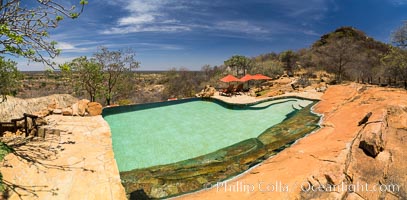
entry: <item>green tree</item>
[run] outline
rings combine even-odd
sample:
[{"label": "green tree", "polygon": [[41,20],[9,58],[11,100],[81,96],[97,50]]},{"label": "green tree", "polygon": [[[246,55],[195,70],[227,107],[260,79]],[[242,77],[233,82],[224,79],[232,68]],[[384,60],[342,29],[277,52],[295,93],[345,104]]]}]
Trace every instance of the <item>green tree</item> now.
[{"label": "green tree", "polygon": [[62,72],[67,76],[70,76],[70,79],[73,80],[76,91],[85,90],[88,94],[90,98],[90,101],[96,101],[96,97],[100,95],[102,90],[103,77],[103,73],[102,68],[100,64],[96,63],[94,59],[89,59],[86,57],[79,57],[64,65],[60,67]]},{"label": "green tree", "polygon": [[254,74],[260,73],[266,75],[266,76],[275,77],[283,75],[284,73],[283,63],[281,62],[277,59],[272,59],[262,62],[264,61],[254,63],[249,72],[249,73]]},{"label": "green tree", "polygon": [[329,72],[335,73],[335,78],[338,83],[342,82],[345,76],[348,69],[352,65],[357,65],[359,59],[357,56],[359,51],[359,47],[360,47],[354,39],[350,37],[345,37],[340,34],[334,34],[325,39],[326,43],[320,46],[314,46],[315,58],[320,65]]},{"label": "green tree", "polygon": [[404,24],[396,29],[391,35],[392,41],[395,45],[400,47],[403,48],[407,48],[407,21],[404,21]]},{"label": "green tree", "polygon": [[56,41],[47,42],[48,34],[48,30],[57,27],[59,21],[63,20],[64,17],[75,19],[83,12],[84,6],[89,2],[85,0],[79,0],[80,9],[78,12],[75,6],[70,7],[66,7],[62,5],[63,0],[59,3],[55,0],[38,0],[34,1],[10,0],[0,0],[0,36],[0,54],[9,54],[19,56],[23,56],[31,60],[38,62],[43,62],[49,65],[54,64],[45,57],[55,58],[60,52],[60,50],[56,48]]},{"label": "green tree", "polygon": [[202,79],[201,80],[198,76],[199,72],[192,72],[185,68],[181,68],[178,70],[174,68],[173,68],[166,73],[165,82],[164,97],[168,99],[169,98],[179,98],[192,97],[198,92],[200,88],[199,89]]},{"label": "green tree", "polygon": [[[244,76],[248,70],[252,67],[252,60],[244,56],[238,55],[234,55],[229,59],[225,61],[224,62],[225,65],[232,68],[232,69],[236,70],[236,75],[238,76],[242,74]],[[243,73],[240,73],[241,72]]]},{"label": "green tree", "polygon": [[[216,66],[212,67],[209,65],[205,65],[201,68],[201,72],[203,73],[203,82],[201,83],[201,87],[203,87],[206,85],[216,85],[221,77],[224,69],[221,67]],[[205,85],[202,85],[203,84]]]},{"label": "green tree", "polygon": [[283,52],[279,55],[280,61],[284,63],[284,70],[288,73],[286,74],[290,75],[290,76],[294,74],[295,64],[298,58],[298,57],[295,52],[293,52],[292,50],[288,50]]},{"label": "green tree", "polygon": [[2,57],[0,57],[0,86],[1,100],[0,102],[4,102],[7,98],[7,95],[15,95],[17,92],[19,85],[19,80],[20,80],[22,75],[21,75],[17,69],[16,64],[15,62],[8,60],[6,60]]},{"label": "green tree", "polygon": [[135,60],[135,53],[133,49],[124,50],[110,51],[105,47],[100,47],[94,55],[95,61],[102,67],[103,75],[104,75],[103,80],[104,96],[107,106],[111,104],[113,98],[115,98],[120,91],[116,89],[121,87],[120,86],[129,82],[130,75],[134,69],[138,69],[140,63]]},{"label": "green tree", "polygon": [[[403,81],[404,85],[404,86],[407,90],[407,50],[398,48],[396,47],[392,47],[388,54],[386,55],[382,58],[382,62],[384,67],[385,74],[386,74],[389,80],[392,80],[390,79],[396,80],[398,79]],[[390,81],[389,81],[389,85],[392,82]]]}]

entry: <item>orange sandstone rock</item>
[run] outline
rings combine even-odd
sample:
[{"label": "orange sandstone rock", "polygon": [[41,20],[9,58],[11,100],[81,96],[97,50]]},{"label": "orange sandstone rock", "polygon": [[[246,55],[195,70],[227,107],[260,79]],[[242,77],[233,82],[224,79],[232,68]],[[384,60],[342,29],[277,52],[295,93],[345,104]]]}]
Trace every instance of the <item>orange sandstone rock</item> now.
[{"label": "orange sandstone rock", "polygon": [[87,111],[91,117],[92,116],[101,115],[102,113],[102,105],[100,103],[96,102],[89,102],[87,105]]}]

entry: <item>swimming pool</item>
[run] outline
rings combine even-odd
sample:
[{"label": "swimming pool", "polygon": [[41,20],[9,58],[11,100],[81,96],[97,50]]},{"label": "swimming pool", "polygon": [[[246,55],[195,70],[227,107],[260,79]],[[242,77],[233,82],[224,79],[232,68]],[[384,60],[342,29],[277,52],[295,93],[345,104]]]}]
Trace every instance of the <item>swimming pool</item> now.
[{"label": "swimming pool", "polygon": [[172,163],[203,155],[250,138],[255,138],[268,128],[283,121],[289,114],[295,111],[295,104],[307,105],[313,102],[297,99],[286,99],[254,105],[241,108],[230,108],[218,102],[195,100],[173,105],[160,106],[143,109],[143,105],[138,105],[139,110],[111,115],[105,116],[105,120],[108,122],[112,132],[113,147],[117,163],[120,171],[128,171],[134,169],[142,168]]},{"label": "swimming pool", "polygon": [[317,102],[295,98],[281,97],[279,99],[269,100],[249,105],[240,105],[228,104],[217,100],[209,101],[203,101],[199,99],[192,99],[108,108],[103,110],[103,116],[109,124],[112,130],[113,147],[116,160],[120,170],[120,178],[128,194],[142,191],[152,198],[165,198],[202,189],[239,174],[286,148],[302,137],[318,128],[320,116],[311,112],[311,108]]}]

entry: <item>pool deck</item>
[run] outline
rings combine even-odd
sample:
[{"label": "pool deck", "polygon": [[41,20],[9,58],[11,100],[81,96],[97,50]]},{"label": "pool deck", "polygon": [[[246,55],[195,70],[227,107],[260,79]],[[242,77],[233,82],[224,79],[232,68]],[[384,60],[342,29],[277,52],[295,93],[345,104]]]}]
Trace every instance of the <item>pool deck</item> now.
[{"label": "pool deck", "polygon": [[116,162],[114,158],[110,129],[107,123],[101,116],[87,117],[76,117],[57,115],[47,116],[47,120],[51,122],[50,129],[56,129],[61,130],[60,133],[51,131],[47,133],[44,139],[37,139],[24,145],[15,148],[16,154],[9,153],[5,158],[0,169],[3,176],[3,180],[8,184],[14,186],[15,191],[8,194],[10,199],[85,199],[89,200],[104,199],[108,199],[115,200],[126,199],[125,191],[121,183],[119,173]]},{"label": "pool deck", "polygon": [[237,104],[248,104],[266,100],[271,99],[285,97],[297,97],[309,99],[314,100],[320,100],[323,94],[322,92],[317,92],[314,90],[305,90],[307,91],[296,92],[286,93],[283,95],[276,96],[272,97],[260,98],[249,96],[244,94],[240,95],[232,96],[231,97],[219,95],[216,91],[215,95],[211,98],[214,98],[228,103]]}]

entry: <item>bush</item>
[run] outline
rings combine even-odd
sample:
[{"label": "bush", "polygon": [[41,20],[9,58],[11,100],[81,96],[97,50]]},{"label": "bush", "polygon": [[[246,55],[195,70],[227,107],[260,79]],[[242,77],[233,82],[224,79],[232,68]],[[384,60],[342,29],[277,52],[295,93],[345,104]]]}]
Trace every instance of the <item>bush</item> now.
[{"label": "bush", "polygon": [[128,105],[133,104],[132,100],[128,99],[120,99],[118,102],[118,103],[120,106],[123,105]]}]

